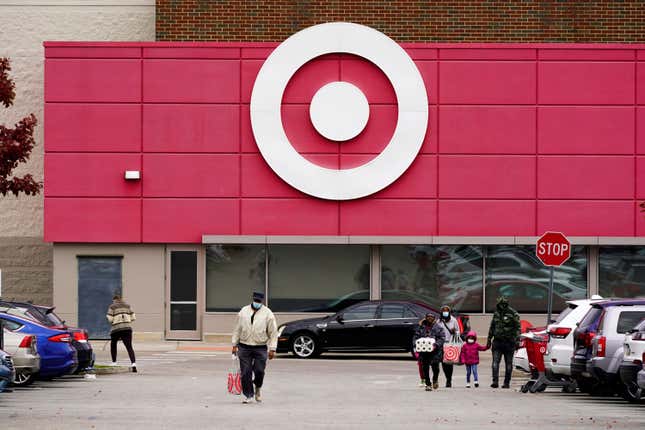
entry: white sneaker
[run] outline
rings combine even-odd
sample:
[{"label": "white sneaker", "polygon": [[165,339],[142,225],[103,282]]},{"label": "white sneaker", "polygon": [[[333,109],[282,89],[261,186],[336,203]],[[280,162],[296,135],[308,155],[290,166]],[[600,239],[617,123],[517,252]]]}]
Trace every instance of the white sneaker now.
[{"label": "white sneaker", "polygon": [[114,366],[118,366],[117,362],[112,362],[111,361],[110,366],[116,367]]},{"label": "white sneaker", "polygon": [[470,383],[467,383],[466,386],[466,388],[471,388],[471,387]]},{"label": "white sneaker", "polygon": [[262,402],[261,391],[262,390],[258,387],[256,387],[255,390],[255,398],[256,402]]},{"label": "white sneaker", "polygon": [[423,388],[424,387],[426,386],[425,381],[424,379],[421,379],[419,384],[418,386]]},{"label": "white sneaker", "polygon": [[242,398],[242,402],[243,404],[247,404],[250,403],[251,399],[243,395]]}]

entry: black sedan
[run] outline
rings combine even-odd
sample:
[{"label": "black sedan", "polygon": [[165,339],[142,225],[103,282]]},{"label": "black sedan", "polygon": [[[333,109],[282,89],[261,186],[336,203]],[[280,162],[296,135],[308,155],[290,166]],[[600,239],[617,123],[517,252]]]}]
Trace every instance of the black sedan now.
[{"label": "black sedan", "polygon": [[279,335],[277,352],[291,352],[299,358],[308,358],[316,356],[326,351],[369,351],[388,352],[411,351],[413,334],[418,323],[428,312],[437,316],[438,312],[424,303],[403,301],[365,301],[346,308],[330,316],[293,321],[279,326],[278,331]]}]

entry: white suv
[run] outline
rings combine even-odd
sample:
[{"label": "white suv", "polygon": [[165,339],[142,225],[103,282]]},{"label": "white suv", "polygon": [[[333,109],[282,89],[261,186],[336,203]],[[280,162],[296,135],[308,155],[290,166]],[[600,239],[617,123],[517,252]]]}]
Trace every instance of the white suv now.
[{"label": "white suv", "polygon": [[626,399],[632,402],[641,402],[645,401],[645,320],[644,320],[630,332],[625,335],[623,361],[619,369],[620,376],[621,380],[625,387]]},{"label": "white suv", "polygon": [[592,303],[602,300],[601,296],[595,295],[590,299],[567,301],[568,307],[560,313],[556,321],[548,326],[549,341],[544,359],[546,373],[550,376],[571,376],[570,364],[574,346],[573,341],[573,333],[578,324],[587,313],[591,307]]}]

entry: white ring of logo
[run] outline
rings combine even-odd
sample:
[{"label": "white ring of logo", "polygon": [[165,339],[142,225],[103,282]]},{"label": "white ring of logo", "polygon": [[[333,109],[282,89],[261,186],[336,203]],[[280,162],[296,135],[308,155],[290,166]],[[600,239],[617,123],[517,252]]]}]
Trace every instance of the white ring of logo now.
[{"label": "white ring of logo", "polygon": [[[428,101],[425,87],[421,74],[412,60],[398,44],[384,34],[372,28],[357,24],[337,22],[317,25],[300,31],[287,39],[274,50],[264,63],[257,77],[253,88],[250,107],[251,121],[255,139],[262,155],[274,172],[293,187],[309,195],[330,200],[346,200],[360,198],[381,190],[391,184],[407,170],[419,152],[425,136],[428,119]],[[339,170],[325,168],[311,163],[296,151],[289,141],[282,125],[281,108],[283,93],[289,81],[299,68],[312,59],[328,53],[347,53],[363,57],[378,66],[388,78],[394,89],[398,104],[398,119],[392,139],[380,154],[365,164],[355,168]]]}]

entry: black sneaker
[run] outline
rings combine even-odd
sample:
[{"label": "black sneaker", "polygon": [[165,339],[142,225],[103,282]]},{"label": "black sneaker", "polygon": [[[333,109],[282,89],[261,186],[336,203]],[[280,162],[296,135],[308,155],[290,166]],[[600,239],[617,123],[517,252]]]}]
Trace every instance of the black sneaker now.
[{"label": "black sneaker", "polygon": [[498,383],[493,383],[489,386],[492,388],[497,388],[499,387]]},{"label": "black sneaker", "polygon": [[137,373],[137,369],[136,366],[132,366],[131,369],[132,373]]},{"label": "black sneaker", "polygon": [[425,391],[432,391],[432,386],[428,385],[425,387]]},{"label": "black sneaker", "polygon": [[502,388],[505,389],[509,389],[510,387],[511,386],[507,383],[506,383],[502,385]]},{"label": "black sneaker", "polygon": [[475,388],[478,388],[479,387],[479,383],[477,382],[475,382],[474,385]]},{"label": "black sneaker", "polygon": [[452,385],[451,381],[447,381],[446,384],[446,388],[451,388],[452,386]]}]

